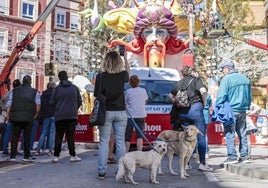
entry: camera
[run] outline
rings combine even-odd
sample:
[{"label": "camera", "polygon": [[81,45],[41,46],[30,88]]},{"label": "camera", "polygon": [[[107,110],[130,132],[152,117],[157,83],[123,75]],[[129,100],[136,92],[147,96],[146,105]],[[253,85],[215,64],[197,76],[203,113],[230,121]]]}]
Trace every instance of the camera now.
[{"label": "camera", "polygon": [[123,45],[119,45],[119,52],[120,56],[124,56],[125,54],[125,46]]}]

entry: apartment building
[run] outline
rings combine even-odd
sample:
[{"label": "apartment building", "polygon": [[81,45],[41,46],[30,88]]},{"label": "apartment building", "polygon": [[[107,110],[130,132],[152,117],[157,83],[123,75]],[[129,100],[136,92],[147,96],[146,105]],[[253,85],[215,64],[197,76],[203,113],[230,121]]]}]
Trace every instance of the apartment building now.
[{"label": "apartment building", "polygon": [[[47,82],[53,78],[45,75],[45,64],[50,63],[58,63],[58,69],[66,70],[71,74],[73,70],[71,68],[75,67],[74,58],[77,62],[81,58],[80,47],[73,44],[78,42],[72,38],[77,32],[81,31],[80,16],[78,13],[81,0],[59,0],[59,2],[44,22],[44,23],[35,36],[31,43],[34,47],[33,51],[24,50],[18,62],[11,72],[10,77],[11,81],[15,79],[22,79],[25,74],[32,75],[33,81],[32,86],[36,88],[40,91],[44,90]],[[0,0],[0,71],[3,69],[13,49],[18,42],[22,41],[29,32],[35,23],[38,17],[45,9],[50,1],[51,0]],[[70,61],[73,65],[69,66]]]}]

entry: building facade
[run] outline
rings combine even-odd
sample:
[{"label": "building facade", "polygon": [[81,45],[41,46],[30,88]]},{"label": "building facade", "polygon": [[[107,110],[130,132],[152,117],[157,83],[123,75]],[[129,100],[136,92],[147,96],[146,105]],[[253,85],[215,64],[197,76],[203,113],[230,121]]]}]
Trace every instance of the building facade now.
[{"label": "building facade", "polygon": [[[78,42],[74,38],[77,32],[81,31],[81,21],[80,16],[77,12],[79,11],[81,0],[60,0],[59,2],[44,22],[41,28],[34,37],[31,43],[35,47],[33,51],[24,50],[20,58],[15,67],[12,68],[10,76],[11,83],[15,79],[22,79],[24,75],[29,74],[33,79],[32,86],[36,88],[40,91],[44,90],[47,82],[55,77],[45,76],[45,64],[52,63],[57,63],[60,70],[66,70],[72,74],[75,66],[81,58],[81,46],[75,44]],[[36,0],[0,0],[0,70],[2,70],[11,54],[12,51],[18,42],[22,41],[29,32],[35,23],[38,17],[45,9],[50,1],[51,0],[44,0],[40,1]],[[74,64],[69,66],[70,62]]]}]

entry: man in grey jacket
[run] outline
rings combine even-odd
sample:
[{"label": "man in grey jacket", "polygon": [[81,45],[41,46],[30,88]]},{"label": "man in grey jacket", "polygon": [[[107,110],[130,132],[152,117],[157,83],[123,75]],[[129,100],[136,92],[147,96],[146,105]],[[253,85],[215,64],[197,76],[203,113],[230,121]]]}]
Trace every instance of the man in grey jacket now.
[{"label": "man in grey jacket", "polygon": [[67,138],[70,157],[70,162],[77,162],[82,160],[76,155],[75,148],[74,138],[75,130],[78,120],[78,110],[82,103],[82,99],[78,88],[68,80],[67,71],[61,71],[57,74],[60,81],[59,85],[55,88],[51,97],[50,103],[54,106],[54,112],[56,131],[55,137],[54,156],[52,161],[58,163],[61,150],[62,141],[63,139],[64,133],[66,133]]}]

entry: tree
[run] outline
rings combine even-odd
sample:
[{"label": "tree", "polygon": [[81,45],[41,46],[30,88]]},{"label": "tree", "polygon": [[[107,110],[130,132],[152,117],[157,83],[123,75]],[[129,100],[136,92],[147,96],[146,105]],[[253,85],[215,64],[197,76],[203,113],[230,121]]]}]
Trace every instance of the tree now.
[{"label": "tree", "polygon": [[[261,59],[265,53],[264,50],[258,49],[252,49],[244,47],[245,43],[240,40],[236,40],[235,36],[243,36],[239,38],[243,38],[245,32],[252,32],[256,28],[254,24],[254,16],[252,11],[250,10],[249,1],[239,0],[235,1],[229,0],[222,1],[217,1],[220,3],[217,9],[221,19],[223,27],[227,32],[222,36],[217,37],[207,40],[207,46],[200,46],[196,45],[195,52],[196,61],[196,65],[201,71],[204,77],[209,74],[217,74],[217,65],[221,62],[222,58],[231,58],[237,62],[242,67],[240,71],[249,76],[253,83],[257,81],[262,75],[258,71],[256,67],[256,75],[252,76],[252,71],[255,71],[250,68],[244,68],[247,67],[243,65],[243,60],[253,64],[258,64],[257,62],[261,60]],[[208,0],[208,7],[212,7],[212,0]],[[254,56],[251,54],[255,54]],[[227,35],[230,34],[231,36]],[[246,49],[242,50],[244,48]]]},{"label": "tree", "polygon": [[[88,18],[84,18],[85,28],[86,32],[85,36],[90,40],[88,40],[90,48],[90,51],[88,55],[89,63],[91,66],[91,71],[99,71],[99,65],[100,63],[103,59],[108,50],[108,49],[107,45],[110,40],[117,38],[121,38],[125,36],[125,34],[121,33],[118,32],[106,27],[97,31],[92,31],[93,27],[90,22],[90,17]],[[97,1],[98,3],[98,11],[100,16],[104,15],[106,12],[110,10],[109,6],[108,5],[109,0],[100,0],[102,1]],[[87,5],[83,9],[89,8],[93,9],[94,5],[94,1],[89,1]],[[120,6],[120,4],[117,5]]]}]

